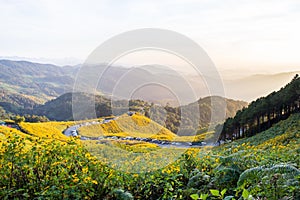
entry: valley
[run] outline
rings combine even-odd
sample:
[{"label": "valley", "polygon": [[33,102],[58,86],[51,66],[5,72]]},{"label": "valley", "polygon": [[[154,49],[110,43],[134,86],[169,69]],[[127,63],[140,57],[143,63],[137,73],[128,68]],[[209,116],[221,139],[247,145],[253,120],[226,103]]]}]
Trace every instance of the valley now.
[{"label": "valley", "polygon": [[[200,97],[198,101],[177,106],[172,104],[163,105],[139,99],[125,100],[114,100],[104,95],[84,93],[61,93],[52,86],[52,94],[35,89],[37,96],[25,89],[23,94],[19,90],[23,83],[15,82],[6,82],[14,86],[2,85],[0,138],[0,198],[13,199],[30,199],[34,198],[47,199],[187,199],[298,199],[300,195],[299,147],[300,143],[300,92],[300,79],[298,74],[280,89],[249,103],[217,96]],[[83,108],[81,117],[74,120],[72,105],[74,99],[79,102],[95,102],[95,109],[96,118],[87,117],[83,113],[92,113],[88,108]],[[225,118],[218,117],[211,121],[213,110],[225,110]],[[33,80],[26,80],[37,84],[37,78],[44,74],[36,74],[32,71]],[[194,110],[201,110],[199,117]],[[209,130],[208,126],[213,126],[214,130]],[[55,82],[56,78],[46,80]],[[48,66],[50,71],[54,66]],[[187,111],[183,115],[182,110]]]},{"label": "valley", "polygon": [[243,1],[233,0],[225,1],[219,0],[111,1],[107,0],[73,1],[0,0],[0,200],[300,200],[300,14],[300,0],[259,0]]},{"label": "valley", "polygon": [[[28,188],[28,180],[34,186],[34,190],[43,190],[38,195],[53,197],[56,193],[57,197],[63,195],[82,195],[82,189],[87,188],[97,193],[85,193],[92,198],[106,196],[114,196],[121,192],[130,197],[134,195],[140,196],[140,187],[144,189],[143,196],[147,198],[155,198],[162,194],[165,190],[170,191],[170,198],[179,195],[184,199],[195,194],[208,195],[211,190],[216,189],[220,192],[226,189],[225,195],[230,194],[242,195],[242,193],[256,194],[266,196],[272,199],[276,196],[281,197],[288,195],[297,198],[299,186],[298,182],[300,171],[296,168],[300,165],[299,154],[300,137],[299,130],[300,118],[299,114],[295,114],[277,124],[268,130],[260,133],[255,136],[243,139],[217,147],[187,148],[162,148],[157,145],[147,143],[143,141],[124,141],[110,140],[100,143],[89,141],[77,140],[72,137],[64,137],[61,131],[73,123],[53,123],[48,125],[38,124],[23,125],[31,134],[25,134],[17,130],[0,126],[1,150],[2,166],[8,165],[17,166],[13,170],[13,179],[9,178],[11,168],[1,168],[0,172],[2,176],[0,183],[9,187],[9,183],[23,188],[30,193],[25,194],[21,192],[11,194],[5,193],[3,189],[1,195],[17,196],[30,195],[32,188]],[[277,186],[281,190],[274,190],[269,183],[275,175],[278,176]],[[20,181],[16,178],[25,172],[22,176],[27,182]],[[35,186],[34,181],[48,180],[45,182]],[[84,184],[83,188],[78,188],[78,183]],[[264,180],[255,178],[264,175]],[[56,187],[49,190],[48,184]],[[121,187],[126,190],[110,189]],[[167,163],[171,164],[162,168]],[[29,129],[31,125],[35,129]],[[37,170],[38,174],[31,170]],[[70,194],[65,193],[72,190]],[[247,181],[247,188],[244,187]],[[170,180],[173,184],[169,185]]]},{"label": "valley", "polygon": [[234,0],[224,1],[220,0],[110,1],[106,0],[86,1],[72,1],[0,0],[0,200],[300,200],[300,27],[300,0],[260,0],[242,1]]}]

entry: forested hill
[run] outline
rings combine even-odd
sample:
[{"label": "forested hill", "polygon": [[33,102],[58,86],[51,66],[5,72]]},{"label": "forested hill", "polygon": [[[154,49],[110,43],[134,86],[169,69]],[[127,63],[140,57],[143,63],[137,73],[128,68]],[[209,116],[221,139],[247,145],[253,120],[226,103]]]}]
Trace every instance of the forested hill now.
[{"label": "forested hill", "polygon": [[[266,97],[262,97],[251,103],[248,107],[238,111],[234,118],[228,118],[225,122],[220,136],[220,140],[227,140],[225,139],[233,140],[254,135],[269,128],[274,124],[289,117],[292,113],[296,113],[300,111],[300,78],[298,74],[292,79],[292,81],[278,91],[277,92],[273,92]],[[220,129],[220,126],[217,126],[216,129]]]},{"label": "forested hill", "polygon": [[[30,99],[38,103],[44,102],[50,99],[52,99],[62,94],[72,90],[73,78],[76,74],[77,67],[73,67],[69,66],[61,67],[55,65],[34,63],[25,61],[20,61],[0,60],[0,92],[7,96],[19,95],[25,98]],[[0,99],[3,102],[10,102],[19,106],[26,108],[28,106],[16,102],[13,96],[10,101],[6,101],[6,99]]]},{"label": "forested hill", "polygon": [[[186,106],[187,116],[181,116],[181,107],[174,107],[157,105],[146,101],[138,100],[129,100],[129,110],[139,112],[144,114],[148,117],[161,124],[173,132],[177,132],[181,122],[184,121],[186,126],[184,127],[187,132],[192,131],[194,123],[201,126],[193,128],[205,128],[210,123],[212,104],[218,109],[222,109],[222,103],[225,101],[227,105],[226,112],[226,117],[233,117],[237,111],[248,105],[247,102],[229,99],[225,99],[221,97],[213,96],[199,99],[198,101]],[[72,95],[75,95],[78,100],[83,99],[84,101],[93,102],[95,99],[96,117],[103,117],[113,115],[112,110],[111,99],[100,95],[93,95],[85,93],[67,93],[53,100],[47,102],[43,105],[38,106],[31,110],[25,110],[23,114],[31,114],[48,117],[51,120],[56,120],[60,121],[73,120],[72,105]],[[123,100],[114,101],[114,112],[118,108],[117,114],[122,114],[128,111],[128,102]],[[201,111],[201,116],[195,116],[195,109],[196,105]],[[82,110],[82,119],[86,118],[85,113],[94,112],[90,110]],[[199,118],[199,123],[194,121]],[[163,111],[167,112],[164,115]],[[217,122],[222,122],[223,119],[219,121]]]}]

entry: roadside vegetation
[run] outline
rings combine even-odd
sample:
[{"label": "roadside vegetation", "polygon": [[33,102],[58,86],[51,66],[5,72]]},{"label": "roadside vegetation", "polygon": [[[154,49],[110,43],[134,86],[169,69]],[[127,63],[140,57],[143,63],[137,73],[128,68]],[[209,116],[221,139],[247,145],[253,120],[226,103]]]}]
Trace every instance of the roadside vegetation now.
[{"label": "roadside vegetation", "polygon": [[[95,152],[87,150],[89,146],[80,142],[75,138],[64,141],[56,139],[56,136],[47,137],[43,134],[27,135],[15,129],[0,126],[1,145],[0,150],[0,199],[50,199],[180,199],[251,199],[255,198],[280,199],[300,199],[300,169],[299,149],[300,143],[300,114],[293,114],[287,119],[276,124],[269,129],[252,137],[238,140],[234,142],[217,147],[207,147],[195,149],[183,149],[161,148],[142,143],[125,143],[115,143],[89,144],[98,146],[93,148]],[[118,156],[122,158],[118,163],[111,160],[98,157],[100,155]],[[175,159],[167,165],[161,165],[163,158]],[[61,126],[56,126],[56,130],[61,130]],[[153,167],[146,169],[149,165]]]},{"label": "roadside vegetation", "polygon": [[[212,133],[201,132],[196,136],[179,136],[141,114],[137,113],[130,116],[125,114],[110,120],[97,119],[102,124],[93,124],[79,128],[79,137],[67,137],[61,132],[68,127],[93,121],[28,123],[20,116],[15,116],[14,121],[2,121],[0,128],[0,199],[118,199],[122,200],[141,199],[174,199],[213,200],[217,199],[234,200],[240,199],[247,200],[257,199],[286,200],[300,199],[300,133],[299,76],[295,76],[293,80],[278,92],[274,92],[251,103],[248,108],[242,109],[232,118],[227,119],[222,130],[215,129],[221,133],[220,141],[226,142],[219,146],[203,146],[199,148],[178,148],[172,147],[164,148],[159,145],[140,140],[118,140],[118,137],[138,137],[169,141],[198,141],[211,137]],[[79,140],[84,136],[94,137],[103,136],[118,136],[97,140]],[[19,123],[10,129],[6,124]]]}]

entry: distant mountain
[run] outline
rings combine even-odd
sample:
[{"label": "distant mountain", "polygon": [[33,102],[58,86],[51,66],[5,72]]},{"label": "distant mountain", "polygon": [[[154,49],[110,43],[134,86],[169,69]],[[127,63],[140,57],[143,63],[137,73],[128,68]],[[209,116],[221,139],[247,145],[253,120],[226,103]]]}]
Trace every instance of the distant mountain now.
[{"label": "distant mountain", "polygon": [[300,74],[300,71],[296,72],[290,72],[274,74],[261,74],[253,75],[246,77],[238,79],[226,80],[226,79],[223,81],[225,86],[225,90],[226,96],[227,96],[234,99],[241,99],[250,102],[258,98],[259,97],[267,95],[272,92],[275,91],[279,90],[282,86],[288,83],[296,74]]},{"label": "distant mountain", "polygon": [[[197,117],[195,115],[193,118],[193,116],[195,112],[195,109],[192,109],[196,106],[199,106],[199,110],[201,115],[200,119],[202,124],[207,124],[210,122],[211,118],[211,110],[213,109],[216,111],[223,109],[223,105],[226,105],[225,109],[225,118],[235,116],[236,112],[241,109],[248,106],[248,103],[243,101],[230,99],[225,98],[217,96],[210,96],[212,97],[207,97],[199,99],[198,101],[190,104],[186,106],[183,106],[189,108],[189,112],[188,115],[191,116],[192,119]],[[217,121],[222,121],[222,116],[219,116],[219,120]]]},{"label": "distant mountain", "polygon": [[[116,88],[122,91],[114,95],[123,100],[128,94],[126,90],[135,87],[139,87],[141,83],[149,82],[150,84],[136,91],[132,96],[136,99],[141,99],[158,103],[168,103],[175,104],[176,96],[170,91],[161,85],[171,85],[171,90],[175,90],[177,96],[179,96],[182,104],[191,103],[201,96],[197,95],[193,99],[191,96],[191,90],[186,89],[191,87],[182,75],[166,67],[158,65],[148,65],[129,68],[118,66],[114,66],[107,69],[105,64],[86,66],[82,69],[80,65],[74,66],[66,66],[62,67],[50,64],[42,64],[23,61],[0,60],[0,91],[6,96],[15,95],[19,95],[32,100],[39,104],[55,98],[65,93],[72,91],[76,80],[79,83],[81,91],[94,91],[95,87],[93,80],[97,83],[96,88],[99,93],[110,96]],[[203,83],[195,82],[193,85],[198,88],[198,91],[204,88]],[[7,99],[15,100],[13,98],[0,99],[0,102],[17,103],[13,101],[7,101]],[[84,74],[83,78],[77,76],[78,72],[80,75]],[[202,95],[209,95],[208,92]]]},{"label": "distant mountain", "polygon": [[[24,112],[29,112],[29,113],[41,116],[47,116],[50,120],[63,121],[68,121],[73,120],[72,103],[73,93],[67,93],[62,95],[55,99],[49,101],[42,105],[37,106],[34,110],[28,110]],[[97,115],[98,117],[109,116],[112,114],[111,111],[111,103],[110,99],[104,97],[99,95],[98,94],[95,98],[96,107],[98,107]],[[80,102],[81,100],[85,102],[89,101],[93,101],[94,96],[89,94],[83,93],[75,93],[76,97]],[[82,110],[82,116],[81,120],[87,118],[86,114],[88,114],[94,111],[92,110]]]},{"label": "distant mountain", "polygon": [[[21,95],[27,101],[31,100],[39,104],[55,98],[63,94],[73,90],[75,78],[81,86],[81,91],[89,90],[94,91],[95,87],[90,80],[100,80],[96,88],[99,94],[105,94],[109,96],[117,89],[126,93],[126,89],[133,88],[137,83],[144,82],[170,83],[172,90],[176,90],[177,97],[167,88],[162,87],[163,84],[159,85],[151,84],[138,89],[132,94],[134,99],[140,99],[165,105],[169,102],[172,106],[192,103],[197,99],[212,95],[208,89],[205,82],[205,74],[199,77],[174,71],[166,66],[156,65],[148,65],[132,67],[113,66],[104,71],[106,65],[102,64],[90,67],[81,71],[81,65],[62,67],[50,64],[42,64],[25,61],[0,60],[0,94],[5,94],[6,98],[0,98],[0,102],[6,102],[18,105],[10,95]],[[247,74],[240,78],[235,78],[229,79],[227,75],[223,81],[225,90],[225,96],[229,98],[238,99],[250,102],[258,97],[279,89],[283,85],[287,83],[297,72],[289,72],[285,73],[247,76]],[[77,77],[78,72],[85,73],[90,73],[82,80]],[[191,91],[186,89],[190,87],[195,91],[196,97],[191,97]],[[120,99],[129,94],[123,94],[119,91]],[[181,103],[176,102],[179,95]]]},{"label": "distant mountain", "polygon": [[4,60],[19,61],[28,61],[33,63],[50,64],[61,66],[65,66],[69,65],[71,66],[76,65],[83,62],[83,59],[80,59],[72,57],[56,58],[48,58],[38,57],[34,58],[30,57],[9,56],[0,56],[0,60]]},{"label": "distant mountain", "polygon": [[[148,82],[169,83],[176,91],[176,96],[166,88],[154,84],[146,86],[132,94],[131,99],[140,99],[130,101],[130,109],[143,112],[146,114],[156,113],[151,117],[158,122],[165,123],[164,125],[175,132],[180,124],[179,121],[185,121],[185,127],[194,127],[196,118],[193,119],[189,117],[194,115],[194,107],[198,104],[201,111],[201,116],[200,121],[201,127],[206,127],[210,121],[211,100],[214,102],[221,102],[225,100],[219,97],[203,98],[196,102],[190,95],[190,91],[186,90],[188,83],[184,82],[186,77],[163,66],[157,65],[148,65],[130,68],[118,66],[110,67],[105,71],[106,65],[102,64],[87,67],[82,70],[87,76],[82,79],[78,78],[77,73],[82,69],[80,65],[76,66],[67,66],[61,67],[50,64],[42,64],[23,61],[0,60],[0,106],[9,113],[20,114],[22,115],[27,114],[45,116],[52,120],[72,120],[72,96],[71,92],[75,81],[79,82],[83,90],[87,92],[95,89],[91,86],[91,82],[95,77],[98,81],[99,72],[104,72],[100,78],[97,88],[99,94],[108,94],[107,96],[103,95],[96,95],[95,100],[97,113],[95,114],[99,117],[111,115],[111,100],[119,107],[119,114],[126,112],[126,108],[122,99],[128,95],[128,89],[133,89],[142,82]],[[245,102],[226,99],[227,104],[226,117],[230,117],[234,115],[237,110],[247,105]],[[94,96],[81,93],[76,97],[92,103]],[[83,119],[93,117],[84,115],[92,112],[91,108],[82,108],[79,114]],[[203,84],[196,81],[194,77],[190,77],[190,81],[196,89],[201,90]],[[189,105],[185,107],[188,112],[187,116],[180,115],[180,110],[184,104]],[[117,98],[111,99],[110,95],[116,90],[115,86],[120,87]],[[161,110],[167,110],[167,120],[160,114]],[[181,103],[176,102],[177,96],[180,96]],[[185,120],[180,120],[183,116]]]},{"label": "distant mountain", "polygon": [[37,104],[37,100],[32,97],[26,95],[22,95],[14,93],[7,93],[7,92],[3,90],[4,91],[0,92],[0,107],[1,107],[8,113],[22,113],[24,109],[33,109]]},{"label": "distant mountain", "polygon": [[174,132],[178,132],[180,125],[182,126],[180,130],[182,135],[190,135],[195,129],[201,132],[206,132],[209,125],[213,126],[221,122],[225,119],[229,117],[235,116],[236,112],[241,109],[248,106],[247,102],[229,99],[217,96],[211,96],[209,97],[201,98],[197,101],[193,103],[186,105],[174,108],[166,106],[165,108],[167,111],[166,127]]},{"label": "distant mountain", "polygon": [[68,91],[71,91],[74,80],[73,79],[76,73],[76,67],[68,67],[70,66],[63,67],[47,64],[43,64],[35,63],[24,61],[20,61],[0,60],[0,92],[5,93],[5,95],[17,94],[22,95],[26,98],[30,98],[38,103],[43,102],[47,100],[52,99]]}]

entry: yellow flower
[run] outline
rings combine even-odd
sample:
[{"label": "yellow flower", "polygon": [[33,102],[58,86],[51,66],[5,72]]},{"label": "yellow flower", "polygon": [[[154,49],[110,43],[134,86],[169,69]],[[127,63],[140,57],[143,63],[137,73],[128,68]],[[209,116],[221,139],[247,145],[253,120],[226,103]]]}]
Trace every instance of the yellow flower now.
[{"label": "yellow flower", "polygon": [[59,162],[55,162],[51,165],[54,166],[59,165],[61,163]]},{"label": "yellow flower", "polygon": [[91,180],[91,177],[87,177],[84,179],[84,183],[85,181],[86,183]]},{"label": "yellow flower", "polygon": [[98,184],[98,182],[96,180],[92,180],[93,185],[94,184]]},{"label": "yellow flower", "polygon": [[85,156],[85,157],[89,159],[91,157],[90,153],[86,153]]},{"label": "yellow flower", "polygon": [[72,182],[76,183],[80,180],[77,178],[76,178],[72,180],[74,181]]},{"label": "yellow flower", "polygon": [[82,170],[83,173],[87,173],[88,171],[88,167],[84,168]]}]

